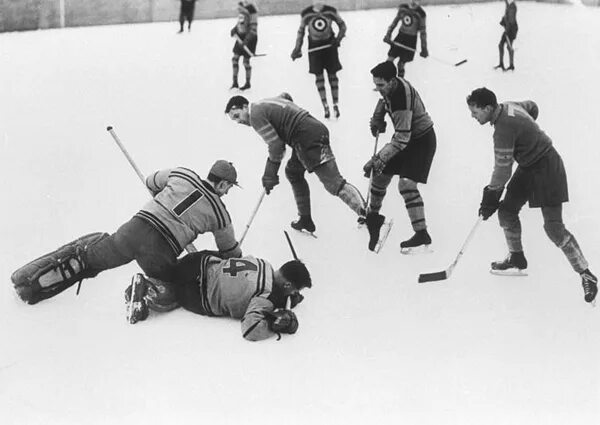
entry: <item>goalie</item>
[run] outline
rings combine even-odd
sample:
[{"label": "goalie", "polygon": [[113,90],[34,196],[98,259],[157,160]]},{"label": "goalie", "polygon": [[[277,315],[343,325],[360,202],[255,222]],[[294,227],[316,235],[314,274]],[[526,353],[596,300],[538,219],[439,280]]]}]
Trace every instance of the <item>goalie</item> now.
[{"label": "goalie", "polygon": [[200,234],[212,232],[222,257],[239,257],[242,253],[234,234],[230,216],[221,199],[237,181],[237,172],[232,164],[220,159],[212,167],[205,181],[194,172],[182,167],[158,171],[146,178],[146,185],[154,196],[140,211],[113,234],[101,233],[88,234],[64,246],[25,265],[12,274],[11,279],[18,295],[26,303],[33,304],[56,295],[84,279],[93,277],[102,271],[120,266],[135,260],[147,275],[157,279],[170,280],[179,255]]},{"label": "goalie", "polygon": [[[174,284],[136,274],[125,293],[126,304],[133,306],[128,315],[132,324],[146,319],[150,310],[161,312],[169,311],[181,306],[187,310],[205,316],[225,316],[241,320],[241,327],[243,338],[253,341],[266,339],[276,334],[285,333],[294,334],[299,326],[295,313],[286,307],[286,299],[291,298],[291,309],[303,300],[300,290],[312,287],[310,275],[306,267],[301,261],[295,260],[287,262],[276,270],[265,260],[251,256],[223,259],[208,250],[190,254],[181,259],[176,267]],[[131,292],[134,294],[133,304],[131,298]]]}]

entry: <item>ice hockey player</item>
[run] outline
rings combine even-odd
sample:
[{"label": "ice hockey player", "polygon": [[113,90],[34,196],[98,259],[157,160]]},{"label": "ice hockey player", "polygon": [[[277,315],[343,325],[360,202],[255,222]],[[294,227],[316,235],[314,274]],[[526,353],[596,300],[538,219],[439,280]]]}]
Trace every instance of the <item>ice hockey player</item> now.
[{"label": "ice hockey player", "polygon": [[[597,279],[588,268],[588,264],[574,236],[566,229],[562,219],[562,203],[568,201],[568,190],[566,174],[561,157],[554,148],[551,140],[540,128],[536,122],[539,112],[537,104],[531,100],[518,102],[505,102],[498,104],[496,95],[487,88],[477,88],[466,99],[472,117],[482,125],[489,123],[494,127],[493,139],[495,163],[490,182],[484,189],[479,214],[485,221],[497,210],[500,225],[504,231],[509,253],[506,260],[491,263],[491,272],[498,274],[521,274],[527,267],[527,261],[524,255],[521,237],[521,225],[518,213],[527,201],[531,208],[541,208],[546,233],[552,242],[562,250],[573,268],[581,276],[586,302],[593,302],[597,293]],[[517,162],[518,168],[512,173],[513,160]],[[505,185],[506,189],[504,200],[500,201]]]},{"label": "ice hockey player", "polygon": [[[250,58],[256,52],[257,40],[257,25],[258,11],[255,5],[249,1],[242,1],[238,3],[238,21],[231,31],[231,35],[235,40],[233,48],[232,66],[233,74],[233,80],[231,89],[241,88],[239,90],[246,90],[251,88],[251,80],[252,68],[250,62]],[[243,56],[243,64],[245,69],[246,83],[240,88],[238,83],[239,63],[240,56]]]},{"label": "ice hockey player", "polygon": [[389,115],[394,127],[394,132],[389,143],[385,144],[364,166],[365,177],[370,177],[372,172],[371,197],[366,220],[370,235],[369,249],[373,250],[378,241],[380,228],[384,222],[385,217],[379,214],[386,191],[394,175],[399,175],[398,189],[404,201],[415,234],[408,240],[401,242],[401,253],[411,253],[421,251],[431,244],[431,238],[427,230],[423,200],[417,186],[418,183],[426,183],[435,152],[437,143],[432,121],[416,89],[407,81],[400,77],[396,77],[396,68],[392,62],[386,61],[374,67],[371,71],[376,91],[383,97],[378,101],[370,121],[370,129],[373,136],[384,133],[386,129],[385,114]]},{"label": "ice hockey player", "polygon": [[180,29],[177,33],[183,33],[184,29],[184,24],[186,20],[188,23],[188,31],[191,31],[192,22],[194,18],[194,14],[195,4],[196,0],[181,0],[180,11],[179,19]]},{"label": "ice hockey player", "polygon": [[128,302],[134,285],[136,311],[132,323],[148,318],[149,310],[161,312],[172,310],[180,306],[192,312],[206,316],[224,316],[240,319],[243,337],[252,341],[262,340],[279,333],[295,333],[299,325],[295,313],[290,309],[286,309],[286,301],[289,296],[292,309],[304,298],[299,291],[312,286],[310,275],[305,265],[299,260],[288,261],[276,270],[265,260],[251,256],[238,258],[222,259],[209,251],[203,251],[186,255],[177,263],[174,283],[167,283],[137,274],[132,278],[132,285],[126,290],[125,297]]},{"label": "ice hockey player", "polygon": [[365,216],[365,203],[358,189],[343,178],[340,173],[329,140],[329,132],[326,126],[300,107],[283,94],[277,97],[267,98],[251,104],[244,96],[234,96],[229,99],[225,111],[233,121],[253,128],[268,145],[268,155],[262,180],[263,187],[268,194],[279,182],[278,172],[285,153],[286,144],[292,148],[292,154],[285,167],[285,174],[292,187],[300,219],[291,223],[292,228],[300,231],[305,230],[312,234],[316,228],[312,218],[309,185],[305,178],[305,172],[315,173],[329,193],[338,197],[352,209],[356,214]]},{"label": "ice hockey player", "polygon": [[[513,44],[518,32],[518,27],[516,15],[517,15],[517,8],[515,0],[505,0],[505,12],[499,24],[504,27],[504,30],[498,45],[499,51],[499,64],[494,68],[505,70],[514,70],[514,49]],[[510,64],[508,68],[505,68],[504,63],[504,48],[505,44],[509,54]]]},{"label": "ice hockey player", "polygon": [[135,260],[146,275],[156,279],[167,280],[171,279],[171,271],[183,249],[201,234],[212,231],[219,253],[224,257],[240,257],[242,252],[236,239],[229,214],[221,199],[237,181],[237,172],[230,162],[220,160],[215,162],[205,181],[194,172],[182,167],[157,171],[146,178],[146,186],[154,194],[153,199],[146,203],[139,212],[110,236],[106,233],[94,233],[83,236],[49,254],[43,256],[20,268],[12,274],[11,279],[20,298],[29,305],[54,296],[86,278],[94,277],[102,271],[120,266]]},{"label": "ice hockey player", "polygon": [[[297,35],[296,43],[291,55],[292,61],[302,56],[301,50],[306,29],[308,26],[309,73],[314,74],[316,86],[324,109],[324,115],[326,119],[330,118],[330,109],[327,99],[324,74],[326,69],[333,103],[333,111],[335,118],[339,118],[340,114],[338,103],[339,99],[339,81],[336,73],[341,70],[342,66],[339,60],[338,48],[346,32],[346,25],[335,8],[327,5],[320,1],[313,1],[313,5],[301,11],[301,23]],[[332,26],[333,21],[338,27],[337,36]]]},{"label": "ice hockey player", "polygon": [[[405,64],[412,61],[416,52],[417,38],[417,34],[420,33],[421,45],[420,57],[428,58],[426,23],[426,13],[420,5],[418,0],[411,0],[409,4],[401,4],[398,9],[397,14],[388,29],[383,41],[391,46],[388,52],[388,61],[392,62],[398,57],[398,76],[403,77],[405,74]],[[400,26],[398,34],[393,40],[391,35],[400,21]]]}]

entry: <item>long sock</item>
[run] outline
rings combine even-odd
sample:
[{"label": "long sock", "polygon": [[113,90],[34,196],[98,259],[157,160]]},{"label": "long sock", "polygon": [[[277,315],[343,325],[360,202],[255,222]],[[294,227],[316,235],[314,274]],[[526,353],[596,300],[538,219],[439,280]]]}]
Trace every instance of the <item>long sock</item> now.
[{"label": "long sock", "polygon": [[338,78],[335,72],[331,74],[328,74],[328,78],[331,90],[331,91],[332,98],[334,106],[338,104],[339,96],[339,87],[338,89],[339,82]]},{"label": "long sock", "polygon": [[369,212],[373,212],[378,213],[382,206],[383,200],[386,194],[388,185],[391,181],[392,177],[384,174],[374,177],[372,182],[370,194],[370,199],[368,208]]},{"label": "long sock", "polygon": [[323,74],[320,74],[316,75],[315,83],[323,106],[328,106],[327,101],[325,83]]},{"label": "long sock", "polygon": [[300,178],[291,183],[293,193],[299,215],[311,215],[311,211],[310,190],[308,183],[304,177]]},{"label": "long sock", "polygon": [[365,201],[357,188],[353,185],[345,181],[337,195],[346,205],[347,205],[358,215],[363,215],[365,212]]},{"label": "long sock", "polygon": [[522,239],[521,238],[522,232],[521,223],[519,218],[517,214],[511,214],[508,218],[503,213],[499,212],[500,224],[503,229],[507,245],[509,252],[519,252],[523,251]]},{"label": "long sock", "polygon": [[232,59],[232,65],[233,77],[233,81],[236,82],[238,81],[239,67],[239,60],[240,56],[236,55],[234,55]]},{"label": "long sock", "polygon": [[245,69],[246,83],[250,84],[252,71],[252,68],[250,64],[250,59],[248,58],[244,58],[243,64]]},{"label": "long sock", "polygon": [[581,273],[588,268],[588,263],[584,256],[582,251],[577,242],[575,238],[570,232],[566,231],[567,235],[564,241],[559,246],[567,258],[572,267],[577,273]]},{"label": "long sock", "polygon": [[405,205],[414,231],[416,232],[427,228],[425,219],[424,210],[424,205],[423,200],[418,189],[404,189],[399,191],[405,201]]}]

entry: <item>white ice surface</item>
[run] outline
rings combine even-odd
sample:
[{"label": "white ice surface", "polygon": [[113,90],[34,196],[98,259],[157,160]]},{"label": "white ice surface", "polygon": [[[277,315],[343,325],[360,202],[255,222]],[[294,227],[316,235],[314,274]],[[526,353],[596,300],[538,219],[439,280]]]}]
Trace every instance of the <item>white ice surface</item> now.
[{"label": "white ice surface", "polygon": [[[3,196],[0,229],[0,270],[5,282],[0,288],[0,424],[280,424],[591,425],[600,424],[600,313],[584,302],[580,281],[560,251],[545,236],[539,210],[523,209],[524,244],[530,265],[528,278],[505,278],[489,275],[488,264],[506,254],[503,236],[495,218],[483,224],[449,281],[417,285],[418,273],[442,270],[450,264],[475,220],[482,187],[488,182],[493,162],[490,126],[480,126],[470,117],[464,98],[471,90],[484,85],[496,91],[500,100],[534,99],[540,107],[539,125],[551,136],[567,167],[571,202],[564,207],[564,220],[579,242],[597,275],[600,271],[599,171],[600,9],[520,2],[515,73],[494,72],[503,4],[427,7],[430,55],[450,61],[469,60],[458,68],[418,57],[407,66],[407,77],[417,87],[434,121],[439,143],[428,185],[421,186],[435,253],[423,256],[400,256],[398,243],[412,234],[403,202],[392,184],[382,212],[396,221],[386,246],[378,256],[366,251],[367,231],[356,229],[354,215],[310,176],[318,240],[292,233],[296,249],[312,271],[314,285],[297,311],[301,325],[298,334],[253,344],[242,339],[237,321],[202,317],[180,310],[131,326],[124,318],[123,290],[138,266],[133,263],[86,281],[78,298],[73,289],[33,307],[23,304],[14,297],[9,275],[21,265],[83,234],[95,231],[113,231],[137,211],[148,195],[105,129],[112,124],[143,172],[184,164],[204,174],[215,159],[225,158],[236,163],[243,190],[232,190],[225,200],[240,236],[258,199],[266,146],[251,129],[234,124],[223,113],[230,83],[231,20],[195,21],[192,32],[176,36],[176,22],[0,34],[0,168]],[[392,9],[342,13],[349,29],[340,51],[344,70],[340,72],[341,120],[327,122],[342,175],[366,192],[367,182],[360,169],[373,150],[367,122],[377,99],[368,70],[387,55],[382,36],[396,12]],[[253,61],[253,89],[246,95],[252,100],[286,91],[318,118],[323,116],[306,57],[290,62],[299,16],[260,17],[258,52],[269,54]],[[264,201],[244,243],[244,251],[267,259],[277,266],[291,258],[282,231],[296,215],[290,187],[281,172],[282,182]],[[202,236],[195,244],[202,248],[214,247],[211,235]]]}]

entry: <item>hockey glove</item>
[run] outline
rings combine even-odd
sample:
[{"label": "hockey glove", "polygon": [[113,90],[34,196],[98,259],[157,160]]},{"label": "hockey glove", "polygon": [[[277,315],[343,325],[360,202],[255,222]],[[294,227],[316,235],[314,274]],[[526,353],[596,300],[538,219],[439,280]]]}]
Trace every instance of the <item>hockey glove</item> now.
[{"label": "hockey glove", "polygon": [[230,36],[233,37],[237,34],[236,27],[233,27],[230,32]]},{"label": "hockey glove", "polygon": [[385,133],[387,125],[386,121],[380,121],[374,119],[374,118],[370,118],[370,126],[371,134],[375,137],[379,134]]},{"label": "hockey glove", "polygon": [[298,321],[296,315],[290,310],[281,309],[283,310],[277,310],[269,314],[270,320],[270,328],[273,332],[278,333],[284,333],[293,334],[297,331],[298,327]]},{"label": "hockey glove", "polygon": [[300,49],[295,48],[292,52],[291,55],[292,60],[295,60],[301,57],[302,57],[302,53]]},{"label": "hockey glove", "polygon": [[387,44],[392,44],[392,41],[391,36],[386,34],[383,39],[383,42]]},{"label": "hockey glove", "polygon": [[267,194],[270,194],[270,192],[275,186],[279,184],[278,170],[279,170],[281,163],[276,162],[272,161],[268,158],[266,163],[265,168],[264,174],[262,178],[262,184]]},{"label": "hockey glove", "polygon": [[378,155],[374,155],[363,167],[364,175],[365,177],[369,178],[372,170],[374,176],[381,174],[386,166],[386,164]]},{"label": "hockey glove", "polygon": [[290,305],[292,309],[297,305],[303,301],[304,297],[302,294],[298,293],[292,293],[294,294],[290,295]]},{"label": "hockey glove", "polygon": [[429,55],[427,48],[423,48],[422,50],[421,48],[420,56],[424,58],[427,58]]},{"label": "hockey glove", "polygon": [[500,199],[502,195],[503,190],[493,190],[486,186],[483,190],[483,194],[482,199],[479,210],[479,214],[485,221],[494,214],[499,207],[500,203]]}]

